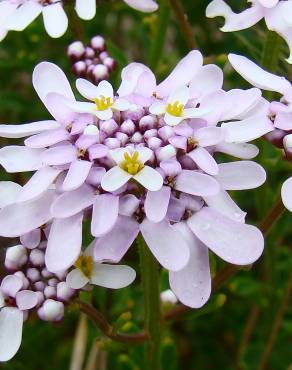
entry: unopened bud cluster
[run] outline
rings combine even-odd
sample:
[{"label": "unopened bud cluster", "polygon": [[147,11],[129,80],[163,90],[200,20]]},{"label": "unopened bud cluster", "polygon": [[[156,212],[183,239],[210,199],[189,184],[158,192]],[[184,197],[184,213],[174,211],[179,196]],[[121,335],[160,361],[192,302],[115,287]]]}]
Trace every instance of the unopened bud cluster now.
[{"label": "unopened bud cluster", "polygon": [[69,45],[67,52],[72,64],[72,71],[76,77],[84,77],[90,80],[95,83],[99,83],[100,81],[109,79],[116,66],[116,62],[108,53],[106,49],[106,44],[104,38],[98,35],[92,38],[89,45],[85,45],[80,41],[76,41]]}]

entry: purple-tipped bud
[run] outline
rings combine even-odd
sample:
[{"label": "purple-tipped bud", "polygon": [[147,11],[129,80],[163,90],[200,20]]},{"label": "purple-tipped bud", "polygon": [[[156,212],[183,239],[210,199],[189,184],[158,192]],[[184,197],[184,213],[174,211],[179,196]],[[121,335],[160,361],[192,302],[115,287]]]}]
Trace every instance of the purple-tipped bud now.
[{"label": "purple-tipped bud", "polygon": [[154,116],[150,115],[146,115],[141,118],[139,122],[139,126],[141,130],[146,130],[153,129],[157,124],[157,120]]},{"label": "purple-tipped bud", "polygon": [[40,280],[40,273],[38,269],[34,268],[29,268],[26,273],[27,278],[32,282],[34,283]]},{"label": "purple-tipped bud", "polygon": [[158,130],[158,134],[160,138],[166,142],[170,137],[174,136],[174,131],[173,127],[169,126],[164,126]]},{"label": "purple-tipped bud", "polygon": [[111,120],[108,120],[100,122],[100,129],[104,132],[109,136],[113,134],[117,131],[119,127],[115,120],[113,119],[109,119]]},{"label": "purple-tipped bud", "polygon": [[66,282],[59,282],[57,286],[57,298],[61,301],[62,301],[66,302],[70,300],[75,293],[75,290],[74,290],[68,286]]},{"label": "purple-tipped bud", "polygon": [[149,148],[153,150],[155,150],[159,148],[162,144],[162,140],[156,137],[152,137],[148,139],[147,143]]},{"label": "purple-tipped bud", "polygon": [[115,149],[120,147],[121,146],[121,142],[116,138],[107,138],[105,141],[105,145],[110,149]]},{"label": "purple-tipped bud", "polygon": [[6,252],[5,263],[5,267],[10,270],[16,270],[23,266],[27,261],[27,249],[21,245],[16,245],[18,246],[9,247]]},{"label": "purple-tipped bud", "polygon": [[143,135],[139,132],[135,132],[133,136],[131,138],[131,142],[137,144],[142,143],[143,141]]},{"label": "purple-tipped bud", "polygon": [[108,53],[106,51],[102,51],[104,52],[101,52],[99,56],[102,61],[108,57],[109,57]]},{"label": "purple-tipped bud", "polygon": [[114,70],[116,66],[116,62],[113,58],[109,57],[106,57],[103,61],[103,63],[108,69],[112,71]]},{"label": "purple-tipped bud", "polygon": [[46,288],[45,286],[44,293],[44,294],[47,299],[50,298],[56,297],[56,288],[51,286],[47,286]]},{"label": "purple-tipped bud", "polygon": [[97,51],[103,51],[105,48],[105,41],[103,37],[98,35],[92,38],[90,43],[92,48],[96,50]]},{"label": "purple-tipped bud", "polygon": [[37,305],[39,306],[43,303],[45,299],[44,295],[41,291],[37,291],[36,294],[37,295],[38,303]]},{"label": "purple-tipped bud", "polygon": [[45,261],[45,253],[41,250],[37,249],[33,249],[35,250],[32,250],[29,257],[30,261],[33,266],[40,266],[44,265]]},{"label": "purple-tipped bud", "polygon": [[38,310],[38,314],[41,319],[45,321],[49,321],[54,322],[59,321],[63,318],[64,314],[64,304],[61,302],[56,301],[51,299],[47,299],[43,304],[42,307]]},{"label": "purple-tipped bud", "polygon": [[108,68],[104,65],[102,64],[98,64],[93,68],[91,73],[95,81],[98,82],[102,80],[107,79],[109,76]]},{"label": "purple-tipped bud", "polygon": [[18,271],[14,273],[14,275],[22,279],[23,285],[22,284],[22,289],[27,289],[29,286],[29,282],[28,280],[22,271]]},{"label": "purple-tipped bud", "polygon": [[124,121],[120,127],[120,130],[124,133],[128,135],[132,135],[135,132],[136,128],[136,127],[133,121],[129,119],[128,119]]},{"label": "purple-tipped bud", "polygon": [[117,132],[115,135],[117,139],[121,142],[121,146],[122,144],[123,146],[127,144],[125,143],[127,143],[129,139],[128,135],[122,132]]},{"label": "purple-tipped bud", "polygon": [[138,121],[144,116],[145,112],[144,108],[136,105],[132,105],[128,110],[122,113],[122,116],[124,120],[125,120],[129,119],[134,121]]},{"label": "purple-tipped bud", "polygon": [[288,134],[285,131],[278,129],[275,130],[270,132],[265,135],[266,140],[268,141],[275,146],[281,149],[284,147],[283,141],[284,137]]},{"label": "purple-tipped bud", "polygon": [[144,134],[144,136],[145,140],[146,140],[152,137],[157,137],[157,130],[155,129],[149,129],[151,130],[147,130]]},{"label": "purple-tipped bud", "polygon": [[86,75],[87,70],[87,66],[85,62],[83,61],[79,61],[73,64],[75,65],[72,66],[72,70],[75,76],[80,77],[85,77]]},{"label": "purple-tipped bud", "polygon": [[43,269],[42,269],[41,273],[44,278],[47,279],[53,277],[53,273],[52,273],[45,268]]},{"label": "purple-tipped bud", "polygon": [[95,57],[95,50],[92,48],[87,46],[85,49],[85,58],[92,59]]},{"label": "purple-tipped bud", "polygon": [[68,46],[67,53],[73,62],[74,61],[81,59],[85,52],[85,48],[82,42],[78,41],[76,41],[74,42]]},{"label": "purple-tipped bud", "polygon": [[58,279],[54,278],[52,278],[48,280],[48,285],[52,287],[56,287],[58,283]]},{"label": "purple-tipped bud", "polygon": [[43,281],[39,281],[34,283],[34,288],[38,291],[39,291],[43,292],[46,286],[44,282]]}]

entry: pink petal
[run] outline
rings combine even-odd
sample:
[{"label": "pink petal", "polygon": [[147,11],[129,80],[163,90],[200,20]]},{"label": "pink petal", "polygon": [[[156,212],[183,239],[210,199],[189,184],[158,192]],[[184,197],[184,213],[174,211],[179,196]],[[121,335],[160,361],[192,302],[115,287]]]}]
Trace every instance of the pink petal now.
[{"label": "pink petal", "polygon": [[211,64],[208,65],[202,66],[194,77],[190,84],[190,95],[192,98],[196,98],[204,96],[214,91],[221,90],[223,83],[223,72],[218,66]]},{"label": "pink petal", "polygon": [[218,167],[217,163],[213,157],[206,149],[202,147],[199,147],[188,153],[188,156],[196,163],[198,167],[208,174],[213,175],[219,174],[218,173]]},{"label": "pink petal", "polygon": [[55,219],[52,224],[48,240],[45,258],[46,266],[49,271],[54,273],[65,270],[72,266],[79,256],[80,254],[82,242],[82,224],[83,214],[78,214],[65,219]]},{"label": "pink petal", "polygon": [[55,194],[53,190],[48,190],[39,197],[35,199],[21,203],[17,203],[9,205],[4,208],[0,211],[0,235],[6,237],[16,237],[22,235],[35,229],[47,223],[51,219],[50,206],[52,204]]},{"label": "pink petal", "polygon": [[66,192],[61,194],[58,198],[56,198],[51,207],[51,212],[53,217],[58,218],[65,218],[73,216],[87,208],[93,204],[94,199],[95,195],[93,190],[89,185],[84,184],[75,190]]},{"label": "pink petal", "polygon": [[43,148],[48,147],[67,140],[70,136],[68,131],[62,128],[59,128],[59,129],[37,134],[30,137],[25,140],[25,144],[27,147],[34,148]]},{"label": "pink petal", "polygon": [[176,177],[176,182],[175,189],[190,194],[194,195],[203,196],[213,195],[219,192],[219,185],[217,181],[210,176],[205,174],[200,173],[192,170],[184,170]]},{"label": "pink petal", "polygon": [[42,154],[42,160],[45,164],[50,165],[61,165],[70,163],[76,160],[77,154],[76,148],[72,145],[61,145],[63,146],[58,146],[45,150]]},{"label": "pink petal", "polygon": [[264,245],[264,239],[260,230],[253,226],[234,221],[227,217],[221,214],[215,210],[208,207],[205,207],[188,219],[187,224],[197,237],[209,248],[216,254],[227,262],[238,265],[247,265],[253,263],[259,258],[263,251]]},{"label": "pink petal", "polygon": [[38,304],[38,297],[36,293],[32,291],[28,290],[22,290],[16,294],[16,303],[19,309],[22,310],[28,310],[34,307]]},{"label": "pink petal", "polygon": [[12,173],[33,171],[37,170],[42,167],[41,154],[43,153],[43,149],[34,149],[28,148],[24,146],[8,146],[0,149],[0,163],[5,169],[8,173]]},{"label": "pink petal", "polygon": [[111,194],[104,194],[96,196],[93,206],[93,209],[91,225],[91,232],[94,237],[99,237],[111,231],[117,221],[119,208],[119,197]]},{"label": "pink petal", "polygon": [[92,162],[87,161],[83,160],[76,160],[72,162],[68,171],[62,187],[64,191],[71,191],[76,189],[82,185],[85,181],[88,175],[92,165]]},{"label": "pink petal", "polygon": [[259,152],[259,150],[255,145],[246,143],[221,143],[216,146],[216,151],[228,154],[235,157],[245,159],[251,159],[257,156]]},{"label": "pink petal", "polygon": [[15,275],[9,275],[5,277],[4,277],[1,283],[1,291],[7,296],[11,297],[15,297],[18,291],[22,288],[23,284],[23,280],[19,277]]},{"label": "pink petal", "polygon": [[58,129],[61,125],[57,122],[52,120],[48,120],[46,121],[42,121],[25,124],[9,125],[0,125],[0,135],[1,137],[10,138],[20,138],[36,134],[47,131]]},{"label": "pink petal", "polygon": [[23,317],[23,312],[17,308],[9,307],[4,307],[0,312],[0,361],[4,362],[8,361],[15,356],[21,344],[22,337]]},{"label": "pink petal", "polygon": [[125,254],[136,238],[139,232],[139,224],[132,218],[123,216],[119,216],[117,221],[113,229],[108,233],[100,238],[96,240],[95,246],[94,257],[96,261],[101,261],[105,260],[113,262],[119,262]]},{"label": "pink petal", "polygon": [[205,245],[198,240],[188,228],[185,224],[178,224],[178,226],[184,226],[182,230],[190,251],[190,258],[186,266],[182,269],[178,271],[170,271],[169,274],[170,287],[181,302],[186,305],[193,308],[201,308],[207,301],[211,293],[211,278],[209,262],[208,250]]},{"label": "pink petal", "polygon": [[37,229],[20,236],[20,240],[22,245],[29,249],[33,249],[37,247],[40,243],[41,239],[41,230],[39,229]]},{"label": "pink petal", "polygon": [[239,161],[233,162],[219,164],[219,172],[216,178],[221,185],[223,189],[228,190],[239,190],[252,189],[261,186],[266,180],[266,175],[265,171],[262,166],[261,166],[255,162],[249,161]]},{"label": "pink petal", "polygon": [[42,168],[35,173],[30,179],[22,188],[18,194],[17,198],[17,202],[22,202],[36,198],[49,188],[54,181],[61,172],[61,170],[56,169],[52,167],[47,167]]},{"label": "pink petal", "polygon": [[11,181],[0,181],[0,209],[10,204],[14,203],[18,195],[22,188],[20,185]]},{"label": "pink petal", "polygon": [[146,197],[144,206],[145,208],[145,212],[148,219],[153,222],[159,222],[163,220],[165,218],[167,211],[169,203],[171,190],[169,186],[164,186],[159,190],[154,192],[150,191],[148,191]]},{"label": "pink petal", "polygon": [[202,65],[203,63],[203,59],[201,54],[198,50],[193,50],[186,55],[177,65],[167,78],[158,85],[156,91],[157,95],[161,97],[168,96],[173,92],[186,85],[190,82]]},{"label": "pink petal", "polygon": [[140,226],[141,233],[150,250],[162,266],[169,270],[176,271],[181,270],[188,262],[190,255],[189,249],[182,233],[172,226],[166,220],[159,223],[153,223],[146,219],[144,219]]}]

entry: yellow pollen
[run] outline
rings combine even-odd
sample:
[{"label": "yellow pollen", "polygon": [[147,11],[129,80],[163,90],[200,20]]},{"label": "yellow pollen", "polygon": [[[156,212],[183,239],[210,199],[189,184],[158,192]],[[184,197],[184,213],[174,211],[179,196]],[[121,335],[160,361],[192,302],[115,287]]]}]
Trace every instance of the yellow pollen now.
[{"label": "yellow pollen", "polygon": [[139,172],[144,168],[144,164],[138,159],[139,157],[139,153],[136,151],[131,155],[127,152],[124,153],[124,159],[119,165],[122,169],[132,175],[136,175]]},{"label": "yellow pollen", "polygon": [[181,117],[184,109],[184,104],[180,104],[179,101],[175,101],[173,104],[169,103],[167,105],[166,110],[170,115],[178,117]]},{"label": "yellow pollen", "polygon": [[75,263],[75,267],[76,267],[81,270],[84,275],[89,278],[91,277],[94,265],[94,261],[92,257],[91,256],[81,255],[77,260]]},{"label": "yellow pollen", "polygon": [[102,111],[107,109],[113,105],[113,100],[109,97],[101,96],[98,98],[94,99],[94,101],[96,105],[96,109],[100,111]]}]

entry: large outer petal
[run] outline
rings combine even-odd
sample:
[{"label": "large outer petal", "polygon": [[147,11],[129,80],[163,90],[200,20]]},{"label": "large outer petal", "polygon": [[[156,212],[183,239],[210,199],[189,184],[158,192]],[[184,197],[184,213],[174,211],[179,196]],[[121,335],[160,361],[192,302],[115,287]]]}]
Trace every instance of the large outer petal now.
[{"label": "large outer petal", "polygon": [[117,221],[113,229],[108,233],[100,238],[97,239],[95,245],[94,257],[96,261],[101,261],[105,260],[113,262],[119,262],[125,254],[134,241],[137,236],[139,232],[139,224],[135,220],[130,217],[123,216],[119,216]]},{"label": "large outer petal", "polygon": [[28,148],[24,146],[16,146],[7,146],[0,149],[0,164],[4,167],[7,172],[12,173],[32,171],[38,170],[42,167],[41,154],[43,151],[43,149],[36,149]]},{"label": "large outer petal", "polygon": [[213,195],[219,192],[220,187],[218,183],[215,179],[208,175],[198,172],[191,170],[184,170],[176,177],[176,184],[175,188],[180,191],[190,194],[198,196],[204,196]]},{"label": "large outer petal", "polygon": [[177,65],[167,78],[160,83],[157,87],[156,91],[157,95],[163,97],[168,96],[176,90],[182,87],[187,85],[193,78],[197,72],[201,67],[203,63],[203,59],[201,54],[198,50],[193,50],[186,55]]},{"label": "large outer petal", "polygon": [[[71,100],[75,100],[74,95],[71,88],[66,76],[62,70],[56,65],[52,63],[48,62],[41,62],[34,69],[32,78],[34,87],[38,95],[44,104],[46,105],[46,98],[49,93],[57,93]],[[51,110],[48,111],[52,114]]]},{"label": "large outer petal", "polygon": [[229,54],[228,58],[234,69],[246,80],[254,86],[265,90],[278,92],[284,95],[287,90],[291,89],[291,85],[289,81],[283,77],[280,77],[268,72],[247,58],[246,57],[234,54]]},{"label": "large outer petal", "polygon": [[116,289],[123,288],[131,284],[134,280],[136,276],[136,272],[131,267],[123,265],[111,265],[105,264],[95,263],[92,275],[90,280],[91,284],[93,284],[107,288]]},{"label": "large outer petal", "polygon": [[39,14],[41,14],[43,8],[42,5],[37,2],[32,1],[28,1],[23,4],[16,9],[13,13],[7,20],[5,23],[5,28],[9,29],[7,30],[23,31],[33,20],[37,18]]},{"label": "large outer petal", "polygon": [[102,194],[96,196],[93,206],[92,218],[91,225],[91,232],[94,237],[99,237],[111,231],[117,221],[119,208],[119,197],[111,194]]},{"label": "large outer petal", "polygon": [[188,219],[187,224],[197,237],[210,249],[216,254],[227,262],[238,265],[247,265],[253,263],[259,258],[263,251],[264,245],[264,239],[260,230],[253,226],[234,221],[227,217],[221,214],[215,210],[208,207],[205,207]]},{"label": "large outer petal", "polygon": [[124,0],[124,2],[133,8],[140,11],[145,12],[152,12],[157,10],[158,8],[158,6],[156,2],[152,0]]},{"label": "large outer petal", "polygon": [[29,201],[21,203],[17,203],[9,205],[4,208],[0,211],[0,235],[6,237],[16,237],[22,235],[35,229],[47,223],[51,219],[50,206],[53,201],[55,194],[53,190],[48,190],[40,197],[36,199]]},{"label": "large outer petal", "polygon": [[206,16],[209,18],[213,18],[219,16],[225,17],[225,25],[221,29],[221,31],[228,32],[236,31],[248,28],[252,26],[258,22],[264,15],[263,8],[258,5],[254,5],[250,8],[247,9],[240,13],[234,13],[230,7],[222,0],[213,0],[208,6],[206,10]]},{"label": "large outer petal", "polygon": [[76,3],[75,8],[78,15],[81,19],[85,20],[89,20],[93,19],[96,13],[96,0],[76,0]]},{"label": "large outer petal", "polygon": [[184,238],[183,234],[172,226],[166,220],[159,223],[153,223],[146,219],[144,219],[140,226],[141,233],[151,251],[162,266],[169,270],[177,271],[183,268],[188,262],[190,254],[188,246]]},{"label": "large outer petal", "polygon": [[68,19],[61,2],[57,2],[48,5],[43,8],[43,15],[44,25],[46,30],[49,35],[50,36],[54,38],[58,38],[62,36],[66,31],[68,26]]},{"label": "large outer petal", "polygon": [[9,307],[4,307],[0,312],[0,361],[3,362],[7,361],[14,357],[18,350],[21,344],[22,337],[23,317],[23,312],[17,308]]},{"label": "large outer petal", "polygon": [[72,266],[80,254],[82,242],[82,224],[83,214],[78,214],[69,218],[63,219],[55,219],[52,224],[48,240],[45,258],[47,269],[52,272],[57,272],[65,270]]},{"label": "large outer petal", "polygon": [[0,125],[0,135],[1,137],[10,138],[20,138],[32,135],[51,130],[58,129],[61,125],[57,122],[52,120],[45,120],[47,121],[43,121],[28,123],[29,124],[4,125]]},{"label": "large outer petal", "polygon": [[146,197],[144,205],[146,215],[149,220],[153,222],[158,222],[162,221],[165,217],[167,212],[170,199],[171,190],[170,187],[164,186],[158,191],[152,192],[153,191],[148,191]]},{"label": "large outer petal", "polygon": [[169,277],[170,287],[181,302],[186,305],[193,308],[199,308],[207,302],[211,293],[211,276],[210,272],[208,251],[207,247],[196,238],[186,225],[181,223],[177,225],[181,228],[188,245],[190,252],[190,258],[186,266],[179,271],[169,271]]},{"label": "large outer petal", "polygon": [[1,181],[0,184],[0,209],[10,204],[14,203],[18,194],[22,187],[18,184],[10,181]]},{"label": "large outer petal", "polygon": [[262,166],[252,161],[236,161],[232,162],[222,163],[218,165],[219,168],[219,172],[216,178],[221,185],[223,189],[228,190],[239,190],[252,189],[261,186],[266,180],[266,175],[265,171]]}]

